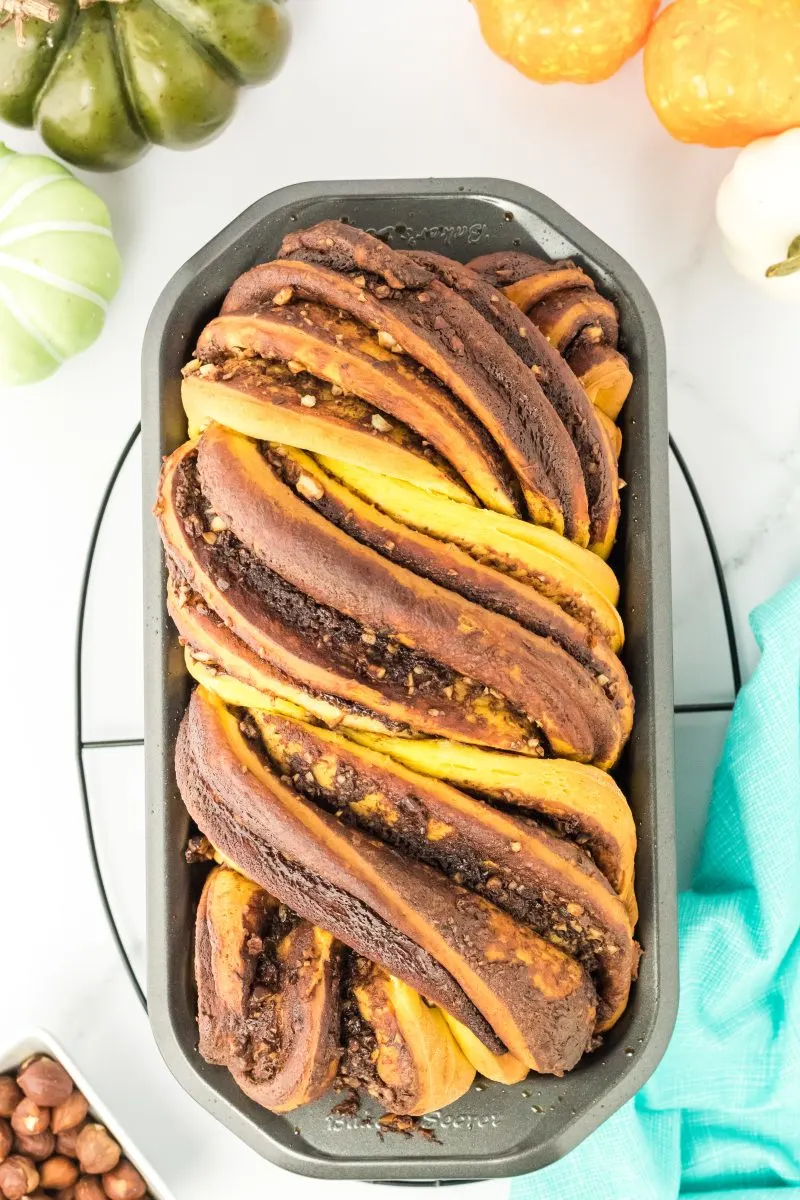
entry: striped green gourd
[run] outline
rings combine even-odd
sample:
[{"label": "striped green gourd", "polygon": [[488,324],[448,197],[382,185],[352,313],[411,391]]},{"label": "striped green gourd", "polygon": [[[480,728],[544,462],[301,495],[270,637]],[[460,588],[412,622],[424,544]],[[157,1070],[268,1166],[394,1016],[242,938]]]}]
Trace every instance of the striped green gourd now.
[{"label": "striped green gourd", "polygon": [[98,196],[60,164],[45,156],[16,154],[0,143],[0,385],[28,384],[51,375],[63,361],[88,347],[101,332],[109,303],[119,287],[121,266],[106,206]]}]

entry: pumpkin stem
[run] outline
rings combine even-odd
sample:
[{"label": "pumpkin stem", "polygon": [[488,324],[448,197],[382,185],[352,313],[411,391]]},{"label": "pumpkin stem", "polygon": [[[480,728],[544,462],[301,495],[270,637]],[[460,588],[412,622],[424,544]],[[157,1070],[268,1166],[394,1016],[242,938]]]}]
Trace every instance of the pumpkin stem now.
[{"label": "pumpkin stem", "polygon": [[800,270],[800,235],[797,235],[789,244],[786,258],[772,265],[767,268],[765,274],[767,278],[786,276],[794,273]]},{"label": "pumpkin stem", "polygon": [[15,28],[17,45],[21,48],[26,44],[25,29],[25,19],[35,19],[51,23],[57,20],[59,13],[57,5],[46,0],[0,0],[0,27],[4,26],[13,20]]}]

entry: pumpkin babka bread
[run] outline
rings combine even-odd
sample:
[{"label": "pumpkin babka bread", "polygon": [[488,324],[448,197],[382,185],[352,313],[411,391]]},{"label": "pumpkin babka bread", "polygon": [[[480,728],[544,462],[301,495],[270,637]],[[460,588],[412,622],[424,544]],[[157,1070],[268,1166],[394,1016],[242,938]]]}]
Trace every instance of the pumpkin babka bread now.
[{"label": "pumpkin babka bread", "polygon": [[190,439],[165,460],[156,508],[169,568],[168,605],[196,685],[176,741],[176,773],[181,795],[215,865],[206,879],[197,914],[195,967],[202,1057],[228,1069],[250,1098],[281,1113],[345,1087],[369,1095],[390,1113],[411,1119],[459,1099],[477,1073],[511,1084],[533,1071],[561,1075],[593,1049],[624,1012],[637,968],[634,818],[612,775],[633,726],[634,700],[624,664],[618,581],[608,563],[620,513],[616,417],[622,388],[600,365],[619,362],[617,312],[579,269],[514,253],[479,259],[471,268],[428,251],[398,250],[347,224],[330,221],[286,236],[276,260],[255,266],[234,282],[218,314],[201,333],[182,382]]}]

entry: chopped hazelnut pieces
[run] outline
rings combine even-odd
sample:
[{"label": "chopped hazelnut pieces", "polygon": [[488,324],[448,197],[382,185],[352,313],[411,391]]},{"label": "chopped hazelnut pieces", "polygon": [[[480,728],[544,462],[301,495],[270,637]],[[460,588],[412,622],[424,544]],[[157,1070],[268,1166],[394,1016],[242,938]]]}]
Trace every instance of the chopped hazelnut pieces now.
[{"label": "chopped hazelnut pieces", "polygon": [[298,476],[295,486],[297,491],[305,498],[311,500],[319,500],[324,494],[324,490],[317,480],[304,473]]}]

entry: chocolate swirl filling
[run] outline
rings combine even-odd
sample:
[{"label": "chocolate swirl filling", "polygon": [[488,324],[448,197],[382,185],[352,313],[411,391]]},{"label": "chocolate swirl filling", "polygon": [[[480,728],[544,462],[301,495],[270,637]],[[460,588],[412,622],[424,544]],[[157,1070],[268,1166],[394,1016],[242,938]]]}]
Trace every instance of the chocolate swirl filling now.
[{"label": "chocolate swirl filling", "polygon": [[377,836],[410,857],[435,866],[453,880],[486,897],[580,961],[597,984],[599,999],[597,1029],[602,1032],[614,1024],[625,1007],[638,956],[625,907],[600,871],[581,850],[520,817],[507,815],[445,784],[421,776],[339,734],[278,714],[254,713],[254,719],[274,766],[305,796]]},{"label": "chocolate swirl filling", "polygon": [[392,637],[493,690],[542,729],[555,753],[609,767],[616,761],[629,729],[630,712],[616,708],[599,681],[558,645],[527,630],[506,617],[487,610],[396,564],[350,538],[315,511],[279,479],[251,440],[213,426],[202,438],[198,452],[198,470],[204,495],[241,542],[261,562],[306,595],[373,630],[390,632]]},{"label": "chocolate swirl filling", "polygon": [[[541,753],[536,728],[500,694],[454,670],[422,650],[402,643],[387,630],[375,630],[318,601],[271,569],[263,559],[241,543],[200,490],[195,449],[188,443],[166,461],[157,509],[163,539],[178,593],[196,608],[195,595],[254,653],[243,656],[225,633],[217,634],[210,622],[193,620],[188,642],[250,684],[269,691],[276,672],[317,693],[330,694],[413,728],[494,746],[530,753]],[[268,666],[268,671],[258,671],[258,658]]]},{"label": "chocolate swirl filling", "polygon": [[292,914],[261,888],[228,868],[216,868],[207,876],[196,917],[195,974],[198,993],[199,1049],[205,1061],[228,1068],[243,1091],[261,1106],[283,1113],[318,1098],[330,1087],[339,1066],[340,982],[342,949],[329,934]]},{"label": "chocolate swirl filling", "polygon": [[588,976],[577,962],[488,901],[442,877],[439,873],[348,826],[306,799],[273,772],[263,751],[218,700],[199,689],[193,694],[180,731],[176,751],[176,775],[183,800],[199,828],[222,853],[246,875],[311,922],[321,924],[342,941],[401,978],[430,1001],[450,1011],[498,1053],[505,1046],[532,1069],[559,1074],[574,1064],[589,1044],[596,1013],[596,995]]}]

